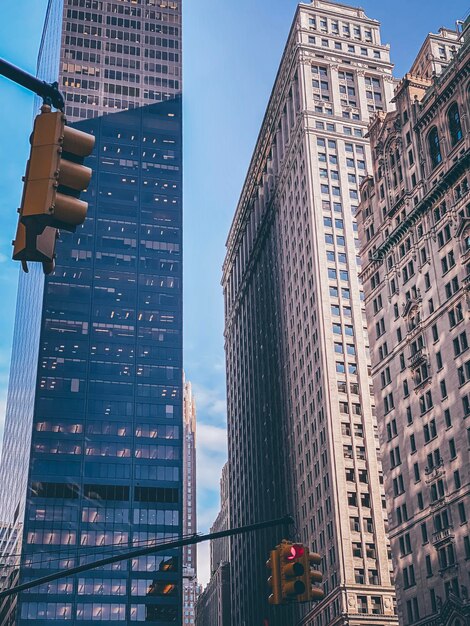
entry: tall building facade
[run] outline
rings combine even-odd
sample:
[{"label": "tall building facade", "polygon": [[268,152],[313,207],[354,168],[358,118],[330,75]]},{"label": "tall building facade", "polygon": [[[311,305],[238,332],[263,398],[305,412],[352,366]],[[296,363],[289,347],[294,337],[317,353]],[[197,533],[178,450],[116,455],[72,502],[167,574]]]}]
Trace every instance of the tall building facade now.
[{"label": "tall building facade", "polygon": [[258,623],[320,625],[396,624],[381,467],[377,457],[378,443],[359,270],[357,227],[354,217],[359,203],[359,185],[371,162],[366,130],[371,114],[387,109],[394,87],[388,46],[381,45],[379,23],[365,15],[362,9],[320,0],[298,6],[229,235],[223,273],[227,375],[230,506],[230,525],[234,527],[291,513],[295,515],[295,529],[290,536],[322,555],[325,600],[304,610],[300,617],[289,607],[268,607],[265,560],[283,536],[279,530],[231,538],[232,624],[240,626]]},{"label": "tall building facade", "polygon": [[66,114],[70,121],[99,116],[117,110],[130,110],[174,97],[181,92],[182,62],[181,0],[140,0],[125,2],[118,0],[61,0],[49,4],[49,11],[58,13],[63,3],[61,14],[61,41],[59,75],[59,84],[65,93]]},{"label": "tall building facade", "polygon": [[212,575],[208,584],[197,600],[196,609],[196,626],[231,626],[230,595],[230,564],[227,562],[221,562]]},{"label": "tall building facade", "polygon": [[[183,536],[189,536],[197,533],[196,488],[196,405],[191,383],[184,380],[183,411],[184,428],[183,437]],[[200,591],[200,587],[197,580],[197,550],[195,546],[184,546],[183,551],[183,624],[195,624],[195,606]]]},{"label": "tall building facade", "polygon": [[363,277],[372,360],[372,370],[383,459],[400,622],[404,624],[458,626],[470,623],[469,583],[470,535],[468,528],[470,513],[469,484],[470,404],[469,316],[470,256],[470,73],[470,29],[466,30],[429,35],[422,50],[435,47],[448,62],[430,81],[428,69],[418,60],[395,90],[396,111],[377,115],[369,127],[374,164],[361,189],[362,199],[358,215],[363,263]]},{"label": "tall building facade", "polygon": [[[222,474],[220,482],[220,510],[210,530],[210,533],[216,533],[230,528],[229,521],[229,477],[228,462],[222,467]],[[215,572],[220,563],[230,561],[230,537],[224,537],[210,541],[210,567],[211,575]]]},{"label": "tall building facade", "polygon": [[[196,607],[196,626],[204,626],[209,624],[213,626],[231,626],[230,576],[230,537],[223,537],[210,541],[210,570],[211,576],[208,584],[198,599]],[[220,497],[221,503],[220,510],[215,521],[210,530],[211,534],[229,529],[229,483],[228,462],[223,466],[220,484]]]},{"label": "tall building facade", "polygon": [[[182,224],[181,61],[181,3],[140,0],[130,2],[91,0],[49,1],[38,63],[38,75],[48,81],[57,80],[65,93],[67,119],[78,128],[96,135],[96,147],[88,162],[94,174],[84,198],[90,203],[86,222],[73,234],[63,234],[57,245],[56,271],[45,279],[35,267],[20,277],[2,460],[0,516],[4,530],[0,541],[8,564],[9,585],[33,579],[124,550],[181,535],[183,512],[183,479],[182,270],[181,264]],[[159,624],[182,621],[182,551],[174,550],[164,554],[142,557],[31,589],[0,607],[2,624],[44,623],[56,619],[71,621],[148,621]]]}]

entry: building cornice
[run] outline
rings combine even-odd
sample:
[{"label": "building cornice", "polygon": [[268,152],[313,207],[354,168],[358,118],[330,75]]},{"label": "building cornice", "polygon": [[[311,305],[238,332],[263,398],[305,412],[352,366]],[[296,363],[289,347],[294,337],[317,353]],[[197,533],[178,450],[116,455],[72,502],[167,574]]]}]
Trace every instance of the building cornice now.
[{"label": "building cornice", "polygon": [[300,7],[304,10],[315,12],[321,11],[323,13],[333,18],[346,20],[349,19],[363,23],[375,27],[380,27],[380,22],[367,16],[362,8],[357,8],[350,5],[336,2],[326,2],[323,0],[313,0],[308,4],[301,4]]},{"label": "building cornice", "polygon": [[387,254],[394,246],[398,244],[408,231],[447,191],[451,185],[455,183],[458,178],[466,169],[470,163],[470,149],[467,149],[458,162],[452,165],[452,166],[433,187],[428,193],[416,206],[413,210],[395,229],[375,252],[372,257],[374,261],[382,262]]},{"label": "building cornice", "polygon": [[465,61],[465,57],[469,57],[469,49],[466,45],[461,51],[441,76],[436,78],[433,86],[429,88],[421,102],[421,109],[418,114],[418,119],[414,127],[415,131],[422,131],[435,117],[444,104],[452,98],[458,85],[464,82],[470,74],[470,63]]},{"label": "building cornice", "polygon": [[407,73],[404,77],[398,84],[396,88],[394,96],[391,102],[396,102],[399,97],[403,91],[407,88],[412,88],[421,89],[425,91],[432,86],[432,81],[423,77],[411,73]]}]

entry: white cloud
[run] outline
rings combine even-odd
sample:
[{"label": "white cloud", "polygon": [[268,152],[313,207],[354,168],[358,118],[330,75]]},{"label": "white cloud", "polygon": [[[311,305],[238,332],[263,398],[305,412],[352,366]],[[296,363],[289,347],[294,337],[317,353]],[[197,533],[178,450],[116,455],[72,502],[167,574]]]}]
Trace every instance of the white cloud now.
[{"label": "white cloud", "polygon": [[197,473],[198,526],[200,530],[205,531],[212,525],[219,510],[220,498],[220,480],[222,468],[227,458],[227,439],[225,428],[218,427],[206,424],[197,424],[197,444],[196,451]]},{"label": "white cloud", "polygon": [[197,545],[198,582],[204,586],[206,586],[210,578],[210,542],[204,542]]},{"label": "white cloud", "polygon": [[196,401],[197,410],[199,416],[210,417],[215,417],[224,423],[226,422],[226,405],[225,390],[217,388],[211,388],[205,387],[193,381],[192,385],[193,391]]},{"label": "white cloud", "polygon": [[205,491],[219,493],[221,471],[227,457],[227,440],[226,429],[205,424],[199,424],[197,428],[197,444],[196,451],[197,473],[197,483],[198,493],[201,497]]},{"label": "white cloud", "polygon": [[[222,469],[227,457],[227,434],[225,428],[203,423],[197,423],[197,447],[196,451],[197,471],[197,501],[198,505],[197,522],[199,532],[207,533],[214,522],[220,509],[220,480]],[[210,553],[209,542],[198,543],[198,579],[201,584],[206,585],[210,577]]]},{"label": "white cloud", "polygon": [[197,423],[197,446],[206,449],[212,450],[215,452],[221,452],[226,454],[227,442],[227,430],[224,428],[203,423]]}]

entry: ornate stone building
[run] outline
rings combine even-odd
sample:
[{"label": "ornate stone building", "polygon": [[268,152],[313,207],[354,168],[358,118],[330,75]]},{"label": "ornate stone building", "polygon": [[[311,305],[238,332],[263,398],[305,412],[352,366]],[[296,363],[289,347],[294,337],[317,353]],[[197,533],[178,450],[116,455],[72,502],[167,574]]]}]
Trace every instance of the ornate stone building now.
[{"label": "ornate stone building", "polygon": [[358,216],[365,297],[377,413],[381,442],[400,623],[424,626],[461,626],[470,623],[469,582],[470,537],[468,522],[470,515],[469,447],[470,441],[470,356],[469,352],[470,260],[470,130],[469,119],[470,71],[470,40],[468,27],[429,36],[421,50],[435,46],[448,61],[430,80],[429,66],[417,60],[395,90],[396,111],[378,114],[369,127],[373,160],[372,175],[363,182]]},{"label": "ornate stone building", "polygon": [[396,624],[381,467],[377,457],[378,444],[361,289],[358,278],[358,242],[355,215],[359,202],[359,184],[370,164],[369,144],[365,136],[371,114],[387,110],[394,86],[388,46],[381,45],[379,23],[367,17],[362,9],[321,0],[298,6],[229,235],[223,273],[227,373],[230,525],[236,527],[292,512],[297,520],[291,535],[322,555],[325,600],[296,616],[290,607],[269,607],[267,600],[265,563],[270,549],[283,538],[279,530],[231,538],[232,625],[249,626],[267,621],[272,625],[323,625]]}]

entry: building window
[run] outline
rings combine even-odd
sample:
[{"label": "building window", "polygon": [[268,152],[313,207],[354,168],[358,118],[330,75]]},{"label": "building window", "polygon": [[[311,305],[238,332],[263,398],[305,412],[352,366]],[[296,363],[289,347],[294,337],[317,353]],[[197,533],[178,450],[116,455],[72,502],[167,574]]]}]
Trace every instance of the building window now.
[{"label": "building window", "polygon": [[425,414],[428,411],[433,407],[433,404],[431,391],[427,391],[423,396],[421,396],[419,400],[420,408],[421,415]]},{"label": "building window", "polygon": [[412,552],[411,548],[411,544],[410,537],[409,533],[407,533],[400,537],[399,538],[400,554],[401,556],[405,556],[411,553]]},{"label": "building window", "polygon": [[433,169],[441,163],[442,159],[440,144],[439,136],[437,128],[434,126],[428,135],[428,141],[431,163]]},{"label": "building window", "polygon": [[461,124],[459,111],[457,103],[453,103],[450,107],[448,111],[448,122],[451,141],[452,146],[456,145],[463,137]]},{"label": "building window", "polygon": [[410,425],[413,423],[413,419],[411,407],[409,406],[407,406],[406,411],[407,420],[407,424]]},{"label": "building window", "polygon": [[426,522],[425,522],[421,524],[421,531],[423,545],[424,544],[428,543],[428,534],[427,529]]},{"label": "building window", "polygon": [[443,399],[447,398],[447,392],[445,379],[439,382],[441,383],[440,384],[441,398]]},{"label": "building window", "polygon": [[453,438],[449,440],[449,447],[450,457],[451,459],[455,459],[457,455],[456,450],[455,441]]},{"label": "building window", "polygon": [[409,588],[416,585],[415,575],[414,570],[414,565],[412,564],[407,567],[404,567],[403,572],[403,577],[404,589]]},{"label": "building window", "polygon": [[450,282],[445,284],[445,294],[447,299],[449,299],[459,290],[459,286],[458,277],[454,277]]},{"label": "building window", "polygon": [[433,575],[431,559],[430,555],[426,555],[425,559],[426,567],[426,573],[427,577],[432,577]]},{"label": "building window", "polygon": [[463,408],[464,412],[464,416],[466,416],[470,415],[470,394],[465,396],[462,399]]},{"label": "building window", "polygon": [[[458,356],[459,355],[468,349],[468,341],[466,331],[464,331],[453,339],[454,356]],[[459,383],[462,384],[465,382],[465,379]],[[462,365],[462,371],[463,375],[463,366]]]},{"label": "building window", "polygon": [[455,564],[455,554],[453,545],[451,543],[445,547],[438,549],[439,564],[441,569],[444,570],[450,567]]},{"label": "building window", "polygon": [[355,576],[355,582],[358,584],[365,584],[365,582],[364,569],[360,568],[354,570]]},{"label": "building window", "polygon": [[417,495],[417,499],[419,511],[424,509],[424,501],[423,496],[421,492],[420,491]]},{"label": "building window", "polygon": [[470,559],[470,538],[469,536],[465,536],[464,539],[464,543],[465,557],[467,560]]}]

